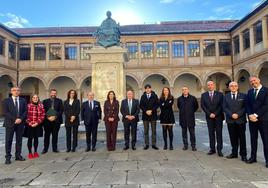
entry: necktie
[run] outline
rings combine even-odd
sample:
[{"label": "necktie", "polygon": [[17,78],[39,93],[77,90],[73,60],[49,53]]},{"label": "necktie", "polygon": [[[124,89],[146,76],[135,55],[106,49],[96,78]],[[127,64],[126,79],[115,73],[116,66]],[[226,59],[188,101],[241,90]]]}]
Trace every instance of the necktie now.
[{"label": "necktie", "polygon": [[129,113],[131,116],[131,112],[132,106],[131,100],[128,100]]},{"label": "necktie", "polygon": [[213,92],[210,92],[210,99],[212,102],[213,98]]},{"label": "necktie", "polygon": [[235,94],[232,94],[232,99],[235,100]]},{"label": "necktie", "polygon": [[147,94],[147,99],[151,98],[150,97],[150,94]]},{"label": "necktie", "polygon": [[90,101],[89,104],[90,109],[92,110],[92,101]]},{"label": "necktie", "polygon": [[51,109],[54,109],[54,99],[51,99]]},{"label": "necktie", "polygon": [[19,115],[18,102],[17,96],[15,99],[15,107],[17,118]]},{"label": "necktie", "polygon": [[258,98],[257,97],[257,93],[258,89],[254,89],[253,96],[254,94],[254,99]]}]

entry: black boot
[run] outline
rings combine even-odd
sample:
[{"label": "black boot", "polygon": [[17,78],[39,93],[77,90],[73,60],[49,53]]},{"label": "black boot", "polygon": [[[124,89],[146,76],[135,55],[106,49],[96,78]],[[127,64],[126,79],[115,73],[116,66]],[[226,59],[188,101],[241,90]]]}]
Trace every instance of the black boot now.
[{"label": "black boot", "polygon": [[162,149],[167,150],[167,130],[166,126],[164,126],[162,127],[163,133],[164,147],[164,148]]}]

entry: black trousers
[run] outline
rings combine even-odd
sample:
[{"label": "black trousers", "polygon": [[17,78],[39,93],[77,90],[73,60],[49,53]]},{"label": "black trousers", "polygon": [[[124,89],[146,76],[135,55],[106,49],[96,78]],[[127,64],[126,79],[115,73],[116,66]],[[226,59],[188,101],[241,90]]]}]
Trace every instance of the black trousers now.
[{"label": "black trousers", "polygon": [[128,147],[129,147],[130,137],[130,133],[131,135],[131,145],[134,146],[135,146],[137,138],[137,122],[124,122],[124,134],[125,146]]},{"label": "black trousers", "polygon": [[207,118],[207,123],[209,135],[210,149],[210,150],[215,151],[216,151],[215,147],[216,145],[216,141],[217,139],[217,151],[221,151],[223,147],[222,132],[223,125],[223,121],[218,119]]},{"label": "black trousers", "polygon": [[182,130],[182,135],[184,147],[185,146],[189,147],[188,146],[188,137],[187,130],[189,131],[191,146],[194,147],[196,146],[195,128],[195,126],[193,125],[183,125],[185,126],[181,126]]},{"label": "black trousers", "polygon": [[257,155],[258,137],[258,132],[260,133],[263,144],[263,149],[264,155],[266,162],[267,165],[268,163],[268,121],[264,121],[266,122],[254,122],[256,123],[250,122],[249,125],[250,132],[251,144],[251,158],[256,159]]},{"label": "black trousers", "polygon": [[228,126],[228,130],[231,143],[232,149],[232,154],[234,155],[238,155],[238,148],[240,145],[240,150],[239,154],[244,157],[247,156],[246,143],[246,136],[245,131],[246,133],[246,127],[245,123],[241,124],[233,123],[230,124],[229,122]]},{"label": "black trousers", "polygon": [[90,148],[91,148],[91,145],[93,149],[94,148],[96,147],[97,137],[98,124],[92,124],[89,126],[90,125],[85,125],[86,131],[86,137],[87,147]]},{"label": "black trousers", "polygon": [[152,138],[152,145],[156,145],[156,121],[143,121],[144,127],[144,133],[145,141],[145,145],[149,145],[149,124],[151,124]]},{"label": "black trousers", "polygon": [[163,135],[164,142],[164,146],[167,147],[167,138],[169,135],[169,140],[170,146],[173,146],[173,125],[164,125],[163,123],[162,127]]},{"label": "black trousers", "polygon": [[74,149],[77,147],[78,137],[78,125],[71,125],[73,126],[68,126],[64,127],[66,128],[66,142],[67,150],[70,150],[72,146],[73,150]]},{"label": "black trousers", "polygon": [[15,157],[19,157],[17,156],[21,155],[22,145],[22,138],[24,130],[24,125],[16,125],[9,127],[5,127],[6,131],[5,132],[5,144],[6,156],[4,156],[8,159],[10,159],[12,155],[11,154],[12,149],[12,145],[14,134],[16,134],[16,144],[15,149],[16,147],[15,153]]},{"label": "black trousers", "polygon": [[50,143],[50,136],[52,136],[52,147],[53,151],[55,151],[59,148],[57,147],[58,141],[58,134],[60,127],[60,125],[55,123],[50,123],[52,124],[48,124],[44,125],[44,150],[47,151],[48,151]]}]

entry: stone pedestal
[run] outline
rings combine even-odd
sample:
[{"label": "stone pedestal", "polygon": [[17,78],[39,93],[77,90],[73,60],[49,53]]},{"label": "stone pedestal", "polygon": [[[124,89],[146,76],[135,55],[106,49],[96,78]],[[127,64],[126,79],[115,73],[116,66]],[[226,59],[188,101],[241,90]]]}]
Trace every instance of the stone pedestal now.
[{"label": "stone pedestal", "polygon": [[100,46],[94,46],[90,51],[92,66],[92,92],[94,92],[96,100],[100,101],[103,107],[105,101],[107,97],[107,93],[112,90],[116,93],[117,100],[121,101],[125,96],[126,80],[124,70],[124,64],[127,60],[126,56],[127,50],[119,46],[114,46],[106,49]]}]

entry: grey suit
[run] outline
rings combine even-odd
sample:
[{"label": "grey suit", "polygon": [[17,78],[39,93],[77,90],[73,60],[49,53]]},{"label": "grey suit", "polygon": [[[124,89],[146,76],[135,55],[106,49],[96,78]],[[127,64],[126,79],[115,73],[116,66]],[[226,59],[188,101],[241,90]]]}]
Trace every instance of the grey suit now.
[{"label": "grey suit", "polygon": [[[226,121],[228,126],[228,130],[232,147],[232,154],[236,156],[238,155],[238,146],[240,143],[240,154],[242,157],[246,157],[247,153],[246,148],[246,137],[245,133],[246,129],[246,98],[247,100],[246,94],[241,93],[237,93],[236,97],[234,97],[232,93],[228,93],[224,98],[223,103],[223,109],[226,115]],[[238,114],[238,119],[233,119],[232,116],[234,114]]]}]

